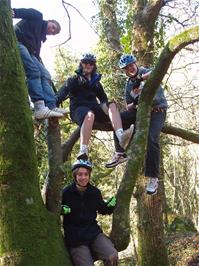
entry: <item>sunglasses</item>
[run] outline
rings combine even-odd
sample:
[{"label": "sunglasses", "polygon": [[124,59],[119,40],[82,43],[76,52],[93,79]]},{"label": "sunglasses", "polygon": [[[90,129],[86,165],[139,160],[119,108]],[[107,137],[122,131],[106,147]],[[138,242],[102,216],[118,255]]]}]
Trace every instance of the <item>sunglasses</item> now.
[{"label": "sunglasses", "polygon": [[81,61],[84,65],[85,64],[95,65],[95,62],[88,60],[83,60]]}]

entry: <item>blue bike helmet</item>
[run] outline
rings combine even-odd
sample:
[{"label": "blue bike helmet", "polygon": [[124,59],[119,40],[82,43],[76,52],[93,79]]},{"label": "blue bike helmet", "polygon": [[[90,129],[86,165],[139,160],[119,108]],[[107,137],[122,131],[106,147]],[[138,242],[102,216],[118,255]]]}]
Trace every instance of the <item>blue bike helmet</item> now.
[{"label": "blue bike helmet", "polygon": [[82,63],[91,62],[96,63],[96,56],[93,54],[90,53],[86,53],[82,55],[81,59],[80,59]]},{"label": "blue bike helmet", "polygon": [[118,64],[121,69],[125,68],[126,66],[132,63],[135,63],[137,61],[135,57],[133,55],[125,54],[121,56]]},{"label": "blue bike helmet", "polygon": [[73,171],[78,168],[82,167],[87,169],[91,171],[92,169],[92,165],[90,161],[86,160],[85,160],[79,159],[81,160],[78,160],[75,162],[74,163],[72,166],[72,171]]}]

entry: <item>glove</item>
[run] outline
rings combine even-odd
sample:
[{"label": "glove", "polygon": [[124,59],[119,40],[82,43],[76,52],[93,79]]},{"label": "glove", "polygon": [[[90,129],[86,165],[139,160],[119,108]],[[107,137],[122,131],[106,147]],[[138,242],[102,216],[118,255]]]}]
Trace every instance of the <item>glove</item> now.
[{"label": "glove", "polygon": [[64,215],[71,213],[71,208],[70,207],[66,205],[62,205],[61,208],[61,214]]},{"label": "glove", "polygon": [[133,90],[140,87],[141,81],[140,79],[135,79],[134,81],[133,79],[132,90]]},{"label": "glove", "polygon": [[138,105],[139,95],[134,99],[134,102],[133,100],[134,105]]},{"label": "glove", "polygon": [[115,207],[116,203],[116,197],[114,196],[112,197],[108,200],[106,204],[107,204],[107,207]]}]

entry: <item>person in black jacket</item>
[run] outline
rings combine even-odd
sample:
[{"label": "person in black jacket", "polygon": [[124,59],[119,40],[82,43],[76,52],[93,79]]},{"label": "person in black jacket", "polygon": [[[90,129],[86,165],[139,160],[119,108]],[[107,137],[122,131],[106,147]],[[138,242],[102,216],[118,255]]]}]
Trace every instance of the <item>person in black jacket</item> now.
[{"label": "person in black jacket", "polygon": [[[125,149],[129,142],[133,132],[133,125],[128,129],[124,131],[122,127],[121,117],[115,103],[113,102],[109,102],[106,94],[100,82],[101,76],[100,74],[96,73],[97,68],[96,65],[96,57],[92,54],[88,53],[83,55],[80,62],[79,68],[76,72],[75,76],[71,77],[66,81],[64,85],[57,94],[57,103],[59,104],[69,97],[70,99],[70,113],[72,120],[76,123],[81,127],[80,138],[80,151],[76,159],[88,159],[88,144],[90,139],[94,121],[103,123],[106,122],[111,122],[114,131],[116,135],[121,146]],[[126,161],[127,157],[123,159]]]},{"label": "person in black jacket", "polygon": [[62,207],[63,221],[64,235],[66,244],[69,249],[74,265],[79,266],[93,266],[95,260],[103,260],[105,265],[109,266],[114,266],[118,265],[118,254],[111,241],[102,231],[96,220],[97,212],[104,215],[107,214],[111,214],[116,204],[115,196],[106,202],[102,198],[100,190],[89,183],[92,167],[91,163],[89,161],[79,160],[72,165],[72,172],[74,179],[73,183],[63,189],[62,200]]},{"label": "person in black jacket", "polygon": [[64,109],[58,108],[56,107],[56,103],[55,94],[52,88],[51,77],[49,73],[41,61],[40,54],[41,43],[46,41],[46,35],[55,35],[59,33],[61,29],[59,23],[54,20],[49,20],[47,21],[43,20],[43,15],[38,11],[34,9],[23,9],[25,8],[17,9],[12,9],[12,14],[13,18],[22,18],[15,26],[15,31],[18,42],[19,50],[23,64],[27,80],[27,83],[31,100],[34,104],[34,115],[36,119],[43,119],[47,118],[56,117],[60,118],[65,116],[66,112]]}]

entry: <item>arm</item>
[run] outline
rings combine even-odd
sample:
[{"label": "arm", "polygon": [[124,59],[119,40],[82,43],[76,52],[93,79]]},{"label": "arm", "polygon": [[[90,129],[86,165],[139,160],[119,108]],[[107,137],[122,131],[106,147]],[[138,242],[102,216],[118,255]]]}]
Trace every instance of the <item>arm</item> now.
[{"label": "arm", "polygon": [[61,104],[61,103],[69,97],[69,95],[71,84],[72,83],[71,79],[68,79],[60,89],[55,95],[57,101],[57,105]]},{"label": "arm", "polygon": [[97,89],[97,97],[100,101],[100,103],[108,102],[108,98],[100,82],[98,82]]},{"label": "arm", "polygon": [[14,9],[16,8],[12,9],[13,18],[18,18],[30,20],[42,20],[43,18],[43,14],[38,11],[34,9],[23,9],[25,8],[18,9]]},{"label": "arm", "polygon": [[114,209],[114,207],[110,206],[108,208],[108,205],[109,201],[108,203],[103,200],[102,196],[100,191],[99,190],[98,199],[98,207],[97,209],[98,213],[102,214],[103,215],[108,214],[112,214]]},{"label": "arm", "polygon": [[126,109],[129,111],[133,110],[135,107],[133,96],[132,98],[128,89],[128,87],[126,84],[125,91],[125,95]]}]

